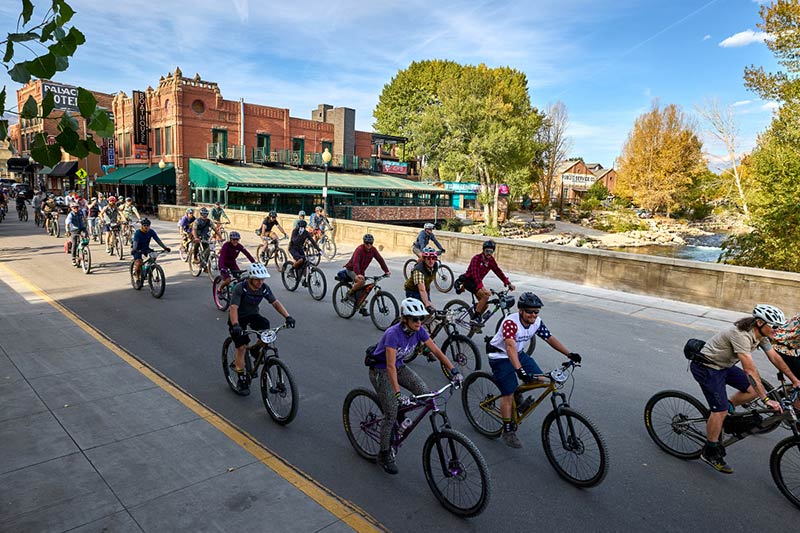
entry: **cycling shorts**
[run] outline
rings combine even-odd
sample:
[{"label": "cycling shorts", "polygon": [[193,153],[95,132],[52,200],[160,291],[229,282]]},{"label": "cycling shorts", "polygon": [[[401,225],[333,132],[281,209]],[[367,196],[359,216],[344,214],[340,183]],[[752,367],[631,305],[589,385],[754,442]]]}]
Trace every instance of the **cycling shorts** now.
[{"label": "cycling shorts", "polygon": [[305,255],[303,251],[301,250],[297,251],[299,250],[291,249],[290,247],[289,252],[290,254],[295,261],[302,259],[305,259]]},{"label": "cycling shorts", "polygon": [[148,249],[144,251],[131,251],[131,255],[134,260],[142,260],[144,255],[149,255],[150,252],[152,252],[152,249]]},{"label": "cycling shorts", "polygon": [[[260,315],[256,314],[243,317],[239,317],[239,324],[244,331],[249,328],[255,330],[262,331],[270,328],[270,323],[268,319]],[[229,331],[237,348],[249,344],[250,340],[249,335],[244,333],[240,336],[234,336],[231,330],[232,325],[229,318],[228,320]]]},{"label": "cycling shorts", "polygon": [[[490,366],[492,370],[494,380],[500,390],[501,395],[505,396],[513,394],[519,384],[516,372],[509,358],[503,358],[501,359],[489,359]],[[532,357],[525,352],[519,352],[518,355],[521,365],[529,375],[544,373]]]},{"label": "cycling shorts", "polygon": [[718,370],[710,368],[697,362],[692,362],[690,366],[691,373],[700,386],[703,393],[712,412],[720,412],[727,411],[729,402],[727,394],[726,384],[742,392],[746,392],[750,386],[746,372],[737,366],[733,366],[722,370]]}]

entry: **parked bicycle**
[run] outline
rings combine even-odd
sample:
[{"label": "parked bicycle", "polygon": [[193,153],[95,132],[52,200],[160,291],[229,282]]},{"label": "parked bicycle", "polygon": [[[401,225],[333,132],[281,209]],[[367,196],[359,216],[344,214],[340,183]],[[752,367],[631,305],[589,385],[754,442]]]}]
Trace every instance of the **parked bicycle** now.
[{"label": "parked bicycle", "polygon": [[[258,246],[256,254],[257,260],[267,266],[270,260],[274,260],[275,265],[278,270],[282,269],[284,264],[288,259],[287,253],[280,245],[280,241],[288,239],[289,238],[285,236],[279,239],[262,239],[262,244]],[[258,229],[254,232],[260,236],[260,230]]]},{"label": "parked bicycle", "polygon": [[[780,402],[783,412],[778,412],[760,406],[760,399],[743,406],[743,410],[727,415],[724,422],[721,443],[724,448],[755,434],[767,433],[781,426],[791,431],[791,435],[778,442],[770,453],[770,470],[774,482],[781,492],[792,504],[800,509],[800,426],[798,422],[798,410],[795,405],[800,398],[800,389],[792,388],[785,383],[783,375],[779,373],[778,378],[782,385],[777,388],[767,388],[769,398]],[[657,393],[647,402],[644,412],[644,423],[650,437],[663,451],[675,457],[686,460],[699,459],[706,441],[706,422],[710,412],[707,406],[692,395],[676,390],[666,390]]]},{"label": "parked bicycle", "polygon": [[218,310],[222,311],[226,311],[230,304],[230,297],[237,283],[243,281],[246,277],[248,270],[243,270],[233,269],[229,271],[231,278],[231,282],[220,291],[219,287],[223,280],[222,275],[216,276],[212,284],[212,298]]},{"label": "parked bicycle", "polygon": [[[282,325],[276,328],[261,331],[247,330],[243,333],[253,333],[257,334],[257,340],[247,348],[245,358],[245,378],[249,386],[253,379],[258,378],[258,371],[261,366],[260,386],[263,402],[268,413],[272,420],[281,425],[287,425],[294,419],[297,413],[299,398],[298,390],[293,377],[287,366],[278,356],[278,350],[275,344],[278,332],[286,326]],[[222,366],[226,381],[231,389],[237,394],[242,395],[238,386],[238,376],[235,370],[235,354],[236,348],[232,338],[228,337],[224,342],[222,348]]]},{"label": "parked bicycle", "polygon": [[[454,323],[454,314],[458,311],[452,310],[437,310],[428,317],[423,323],[429,333],[430,337],[434,339],[444,330],[446,337],[441,344],[441,349],[459,369],[464,376],[481,368],[480,351],[472,340],[458,332]],[[410,363],[420,355],[424,355],[428,362],[438,362],[436,358],[424,344],[419,344],[412,353],[404,357],[405,363]],[[442,365],[442,370],[446,377],[450,375],[447,369]]]},{"label": "parked bicycle", "polygon": [[152,296],[158,299],[162,297],[165,291],[166,280],[163,268],[157,264],[157,259],[162,255],[169,252],[150,251],[147,259],[142,262],[140,274],[136,276],[134,270],[135,259],[132,259],[129,267],[131,283],[132,287],[136,290],[140,290],[143,286],[145,278],[147,280],[150,290]]},{"label": "parked bicycle", "polygon": [[[560,391],[570,378],[574,379],[573,373],[578,364],[568,360],[558,368],[539,377],[545,381],[520,384],[514,393],[512,405],[512,420],[519,425],[550,395],[552,410],[544,417],[541,430],[542,443],[546,457],[558,474],[565,480],[578,487],[592,487],[602,482],[608,471],[608,452],[603,437],[588,418],[569,405],[567,395]],[[468,421],[481,434],[494,439],[501,435],[503,424],[500,408],[501,393],[491,374],[484,372],[476,372],[466,377],[462,392],[462,403]],[[525,398],[525,393],[542,388],[541,394],[536,399],[533,394]]]},{"label": "parked bicycle", "polygon": [[[424,417],[429,414],[432,431],[425,441],[422,454],[422,465],[428,485],[442,506],[450,512],[461,517],[477,516],[484,511],[489,502],[492,490],[492,484],[486,462],[476,445],[465,435],[452,429],[444,406],[452,394],[453,384],[447,384],[440,389],[427,394],[410,397],[411,405],[398,407],[398,417],[393,423],[391,448],[395,454]],[[384,418],[376,395],[372,390],[357,388],[348,393],[343,406],[343,424],[349,441],[358,454],[369,461],[375,462],[380,448],[380,430]]]},{"label": "parked bicycle", "polygon": [[364,316],[369,316],[377,329],[383,331],[395,323],[399,316],[399,305],[394,296],[380,287],[379,282],[388,276],[384,275],[367,277],[364,286],[353,295],[349,293],[353,282],[340,271],[336,278],[338,282],[333,289],[332,296],[333,305],[336,312],[340,317],[349,319],[358,311]]},{"label": "parked bicycle", "polygon": [[[452,289],[455,279],[451,268],[443,264],[440,258],[444,252],[437,252],[436,273],[433,282],[439,292],[447,293]],[[405,262],[403,269],[404,280],[408,279],[414,267],[418,264],[418,260],[415,257]]]},{"label": "parked bicycle", "polygon": [[281,269],[281,275],[283,284],[286,289],[293,292],[301,284],[306,287],[313,298],[318,301],[324,299],[327,289],[327,281],[322,270],[313,265],[307,258],[303,263],[299,271],[293,267],[293,262],[287,260],[283,265]]}]

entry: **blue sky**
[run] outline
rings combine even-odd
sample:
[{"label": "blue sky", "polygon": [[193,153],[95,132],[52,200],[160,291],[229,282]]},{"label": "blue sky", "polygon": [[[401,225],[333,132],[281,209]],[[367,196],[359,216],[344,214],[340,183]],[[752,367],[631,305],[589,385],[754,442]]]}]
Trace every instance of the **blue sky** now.
[{"label": "blue sky", "polygon": [[[694,115],[694,106],[712,98],[735,108],[743,152],[752,148],[758,134],[769,124],[774,103],[761,101],[742,85],[743,68],[751,64],[777,68],[757,29],[759,2],[755,0],[566,0],[458,2],[410,0],[396,3],[343,0],[307,0],[301,3],[236,0],[138,0],[70,0],[77,13],[73,23],[88,36],[67,70],[54,80],[110,93],[156,86],[159,78],[179,65],[185,76],[199,73],[203,79],[218,82],[224,98],[289,108],[293,116],[307,118],[319,102],[356,108],[357,129],[372,131],[372,113],[384,84],[413,60],[448,59],[470,64],[509,65],[527,73],[532,103],[543,110],[548,103],[564,101],[570,116],[571,155],[612,166],[637,116],[648,110],[656,97],[663,104],[675,103]],[[0,32],[13,31],[21,2],[0,1]],[[0,82],[13,91],[19,87],[2,72]],[[723,153],[717,146],[706,143],[709,153]],[[41,6],[50,0],[34,0]]]}]

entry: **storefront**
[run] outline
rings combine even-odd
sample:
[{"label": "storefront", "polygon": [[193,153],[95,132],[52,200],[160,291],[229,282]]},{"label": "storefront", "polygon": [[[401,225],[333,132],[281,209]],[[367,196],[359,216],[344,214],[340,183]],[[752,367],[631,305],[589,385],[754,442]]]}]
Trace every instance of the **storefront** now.
[{"label": "storefront", "polygon": [[157,206],[161,203],[174,203],[176,198],[175,191],[175,170],[173,164],[169,163],[165,165],[163,169],[158,166],[134,165],[123,167],[104,176],[98,177],[95,183],[95,190],[114,195],[133,198],[137,208],[148,214],[157,212]]}]

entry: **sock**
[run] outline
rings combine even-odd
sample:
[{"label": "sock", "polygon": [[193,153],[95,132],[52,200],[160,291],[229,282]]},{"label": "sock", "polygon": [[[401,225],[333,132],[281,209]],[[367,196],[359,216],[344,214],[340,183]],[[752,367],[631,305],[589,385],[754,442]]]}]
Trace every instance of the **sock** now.
[{"label": "sock", "polygon": [[515,431],[515,425],[512,421],[511,418],[504,418],[502,419],[503,423],[503,432],[507,433]]}]

